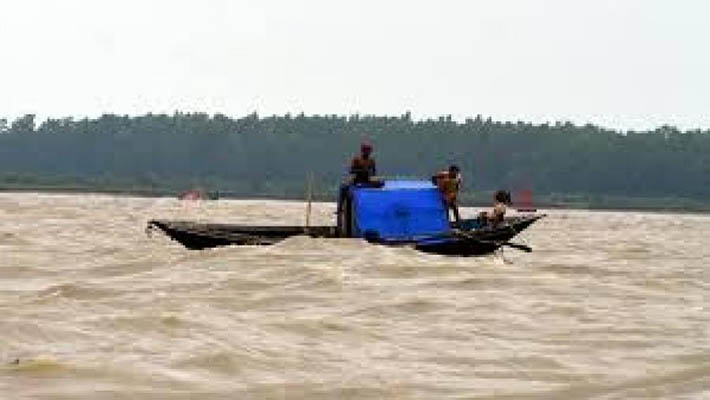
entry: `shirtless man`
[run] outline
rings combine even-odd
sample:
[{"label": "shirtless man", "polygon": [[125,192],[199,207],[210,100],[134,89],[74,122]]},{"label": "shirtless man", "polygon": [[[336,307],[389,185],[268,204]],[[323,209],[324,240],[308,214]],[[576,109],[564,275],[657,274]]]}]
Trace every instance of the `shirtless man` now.
[{"label": "shirtless man", "polygon": [[454,218],[457,223],[461,220],[457,204],[457,197],[461,184],[462,177],[461,179],[460,169],[455,165],[451,165],[448,170],[438,172],[433,178],[433,181],[442,193],[447,210],[447,217],[450,210],[453,214]]}]

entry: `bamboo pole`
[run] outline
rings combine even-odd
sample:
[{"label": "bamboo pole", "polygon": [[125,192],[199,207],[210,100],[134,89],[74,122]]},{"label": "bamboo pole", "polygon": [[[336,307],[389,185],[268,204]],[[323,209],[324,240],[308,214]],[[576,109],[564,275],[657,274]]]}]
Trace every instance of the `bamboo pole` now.
[{"label": "bamboo pole", "polygon": [[307,175],[307,197],[306,220],[306,230],[310,229],[311,223],[312,206],[313,188],[313,173],[309,172]]}]

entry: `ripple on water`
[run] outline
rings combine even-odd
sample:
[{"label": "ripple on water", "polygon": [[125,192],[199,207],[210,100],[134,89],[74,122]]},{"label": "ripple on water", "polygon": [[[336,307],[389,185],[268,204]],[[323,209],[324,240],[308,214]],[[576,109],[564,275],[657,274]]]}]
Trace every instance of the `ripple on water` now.
[{"label": "ripple on water", "polygon": [[38,301],[46,301],[54,299],[96,300],[107,297],[112,297],[120,292],[114,289],[83,283],[63,283],[53,285],[38,291],[31,295]]}]

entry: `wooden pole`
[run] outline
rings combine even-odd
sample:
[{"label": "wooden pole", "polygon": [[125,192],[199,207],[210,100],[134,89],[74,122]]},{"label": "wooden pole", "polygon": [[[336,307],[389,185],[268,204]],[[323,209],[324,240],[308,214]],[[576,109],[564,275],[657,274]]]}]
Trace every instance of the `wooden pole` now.
[{"label": "wooden pole", "polygon": [[307,175],[307,198],[306,221],[306,229],[310,228],[311,224],[312,199],[313,195],[313,173],[309,172]]}]

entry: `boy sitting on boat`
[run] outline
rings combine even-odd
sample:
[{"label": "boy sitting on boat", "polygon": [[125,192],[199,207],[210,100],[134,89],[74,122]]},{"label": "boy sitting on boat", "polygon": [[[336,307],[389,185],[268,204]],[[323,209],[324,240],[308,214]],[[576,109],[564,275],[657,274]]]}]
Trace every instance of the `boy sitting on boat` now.
[{"label": "boy sitting on boat", "polygon": [[490,213],[485,211],[481,212],[479,215],[479,222],[484,226],[486,225],[495,226],[504,221],[505,214],[507,210],[507,205],[511,204],[511,196],[509,192],[502,190],[497,190],[494,195],[494,205],[493,209]]}]

